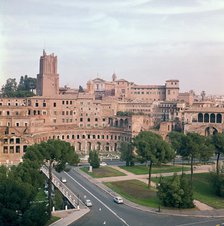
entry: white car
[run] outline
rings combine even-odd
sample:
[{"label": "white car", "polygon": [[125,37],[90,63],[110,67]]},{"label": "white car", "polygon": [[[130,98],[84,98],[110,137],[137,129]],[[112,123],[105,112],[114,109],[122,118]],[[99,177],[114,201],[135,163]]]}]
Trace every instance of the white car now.
[{"label": "white car", "polygon": [[67,182],[66,178],[62,177],[60,178],[61,182],[66,183]]},{"label": "white car", "polygon": [[123,199],[121,197],[117,196],[113,198],[114,202],[118,203],[119,204],[123,204]]},{"label": "white car", "polygon": [[85,205],[88,207],[92,207],[92,203],[91,200],[87,199],[85,202]]},{"label": "white car", "polygon": [[100,166],[107,166],[107,163],[106,162],[102,162],[101,161]]}]

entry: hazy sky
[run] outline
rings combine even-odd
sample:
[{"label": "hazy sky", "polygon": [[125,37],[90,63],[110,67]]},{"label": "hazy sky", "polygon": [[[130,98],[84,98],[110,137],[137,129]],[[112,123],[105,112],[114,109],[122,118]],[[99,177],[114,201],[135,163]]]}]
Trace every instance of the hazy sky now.
[{"label": "hazy sky", "polygon": [[192,89],[199,93],[202,89],[211,94],[224,94],[224,0],[96,0],[0,0],[0,87],[8,77],[15,77],[19,79],[21,75],[27,75],[35,77],[39,69],[39,58],[44,47],[47,53],[54,52],[58,57],[58,69],[60,76],[60,86],[68,85],[72,87],[84,86],[89,79],[93,79],[98,76],[103,79],[110,80],[114,70],[118,78],[123,78],[138,84],[164,84],[166,79],[179,79],[181,91],[188,91]]}]

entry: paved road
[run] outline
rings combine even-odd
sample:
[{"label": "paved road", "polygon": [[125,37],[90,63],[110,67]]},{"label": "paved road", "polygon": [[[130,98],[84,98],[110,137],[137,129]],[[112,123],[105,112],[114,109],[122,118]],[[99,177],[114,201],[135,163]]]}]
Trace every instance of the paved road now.
[{"label": "paved road", "polygon": [[78,194],[81,200],[89,199],[93,202],[93,207],[91,207],[91,211],[86,215],[75,223],[71,224],[71,226],[98,226],[102,225],[115,226],[152,226],[158,225],[175,226],[186,226],[190,225],[203,226],[214,226],[219,223],[224,222],[224,219],[219,219],[197,218],[191,217],[173,216],[169,216],[161,214],[146,212],[124,205],[118,205],[112,201],[112,197],[100,189],[96,185],[91,183],[86,179],[75,171],[72,170],[68,173],[62,173],[67,179],[67,185],[74,193]]}]

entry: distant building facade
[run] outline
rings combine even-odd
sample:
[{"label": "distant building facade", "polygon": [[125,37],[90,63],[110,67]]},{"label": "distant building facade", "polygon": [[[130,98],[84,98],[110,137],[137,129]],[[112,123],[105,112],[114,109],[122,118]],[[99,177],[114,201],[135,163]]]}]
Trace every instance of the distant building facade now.
[{"label": "distant building facade", "polygon": [[59,76],[57,72],[57,58],[54,54],[48,55],[43,50],[43,54],[40,58],[40,64],[39,73],[37,76],[37,96],[26,98],[0,98],[0,162],[4,164],[16,164],[20,162],[28,146],[37,143],[51,139],[58,139],[70,142],[77,153],[84,155],[88,154],[90,150],[98,150],[101,154],[116,153],[119,151],[120,143],[124,141],[130,142],[133,137],[137,135],[140,131],[153,129],[155,125],[155,121],[159,119],[164,122],[161,128],[163,133],[165,133],[166,128],[171,131],[171,123],[167,127],[165,121],[169,121],[170,115],[177,109],[177,105],[179,92],[179,80],[167,80],[165,85],[138,85],[119,78],[113,73],[111,82],[98,78],[88,81],[85,89],[81,92],[77,89],[71,89],[68,87],[59,88]]}]

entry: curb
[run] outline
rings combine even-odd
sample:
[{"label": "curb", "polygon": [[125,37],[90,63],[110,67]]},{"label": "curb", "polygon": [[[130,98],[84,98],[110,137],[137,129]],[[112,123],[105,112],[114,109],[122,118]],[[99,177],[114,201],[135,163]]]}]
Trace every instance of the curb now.
[{"label": "curb", "polygon": [[[200,214],[194,214],[174,213],[166,212],[166,210],[162,210],[158,211],[158,209],[150,209],[147,207],[141,206],[130,201],[126,199],[125,200],[124,205],[146,212],[148,212],[159,215],[163,215],[178,216],[188,217],[213,218],[224,218],[224,215],[217,216],[215,215],[208,215],[207,211],[206,210],[206,215]],[[80,174],[96,186],[113,197],[114,196],[118,194],[109,188],[105,186],[102,182],[96,182],[96,180],[78,168],[73,168],[76,172]],[[224,209],[221,210],[224,212]],[[201,212],[203,212],[202,210]]]}]

